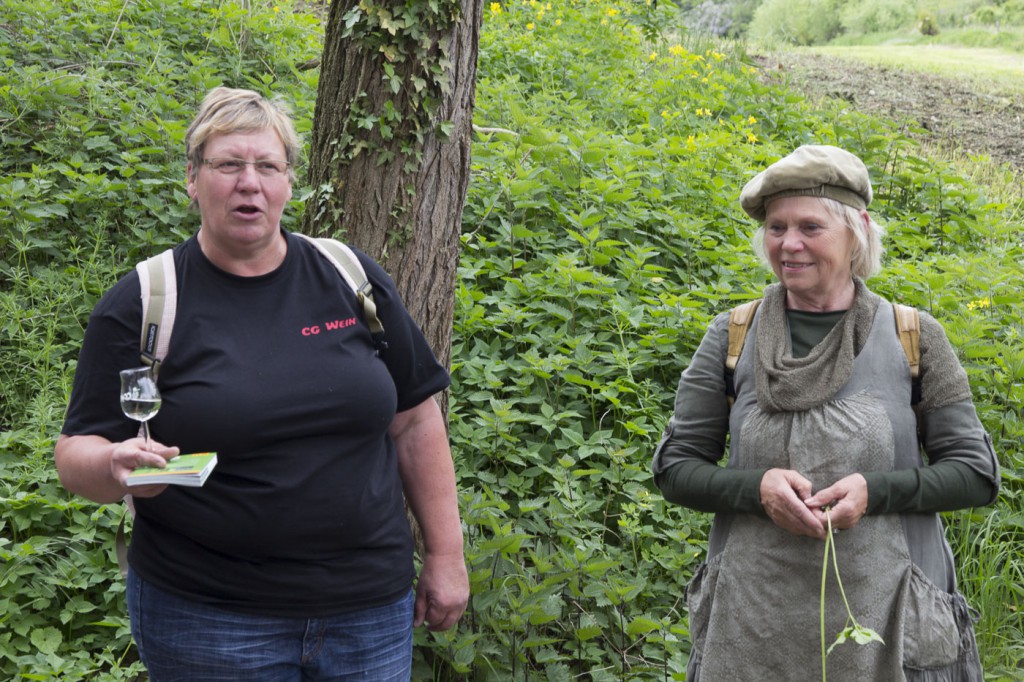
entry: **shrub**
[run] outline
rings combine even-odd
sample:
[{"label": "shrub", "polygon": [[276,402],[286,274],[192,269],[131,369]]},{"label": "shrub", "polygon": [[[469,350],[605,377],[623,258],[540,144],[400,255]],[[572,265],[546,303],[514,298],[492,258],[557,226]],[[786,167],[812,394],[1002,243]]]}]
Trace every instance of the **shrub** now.
[{"label": "shrub", "polygon": [[184,129],[207,88],[223,83],[285,93],[308,122],[316,85],[293,65],[319,53],[315,22],[303,15],[229,3],[96,1],[77,3],[0,0],[0,175],[0,463],[0,598],[5,626],[0,638],[0,679],[136,680],[142,671],[130,638],[112,549],[120,508],[95,505],[68,494],[58,483],[51,459],[88,315],[101,294],[137,260],[187,236],[197,226],[184,193]]},{"label": "shrub", "polygon": [[971,20],[984,25],[998,27],[1003,18],[1004,13],[1001,7],[986,5],[977,9],[971,16]]},{"label": "shrub", "polygon": [[912,25],[915,15],[915,4],[910,0],[869,0],[865,2],[851,2],[844,5],[840,11],[841,24],[847,33],[861,34],[879,33],[896,30]]},{"label": "shrub", "polygon": [[939,30],[938,23],[933,15],[929,13],[919,13],[918,30],[922,35],[929,36],[934,36],[939,34]]},{"label": "shrub", "polygon": [[841,28],[836,3],[832,0],[765,0],[754,13],[748,32],[748,38],[757,43],[805,46],[825,44],[840,33]]},{"label": "shrub", "polygon": [[[745,54],[694,36],[660,38],[646,8],[630,3],[489,3],[482,33],[471,181],[464,218],[452,353],[451,426],[473,594],[470,610],[454,632],[416,632],[416,680],[682,680],[689,650],[684,585],[705,553],[708,516],[667,505],[653,489],[647,463],[671,409],[676,380],[712,316],[762,288],[769,278],[747,247],[752,224],[736,203],[739,190],[752,173],[804,142],[837,143],[861,155],[871,169],[877,196],[871,208],[890,233],[887,268],[871,285],[883,295],[930,310],[942,320],[970,376],[979,414],[995,439],[1006,481],[998,507],[949,518],[964,590],[986,613],[978,632],[989,673],[1015,673],[1023,640],[1018,523],[1024,501],[1024,428],[1019,411],[1024,386],[1017,207],[1007,206],[945,164],[926,158],[896,124],[841,109],[814,110],[799,95],[762,85]],[[283,3],[134,2],[50,3],[0,0],[6,18],[0,28],[0,140],[0,341],[0,599],[6,628],[0,635],[0,679],[125,680],[143,678],[126,626],[121,588],[111,551],[119,508],[93,505],[68,495],[57,483],[51,456],[87,316],[100,294],[133,263],[194,229],[194,218],[184,213],[180,132],[205,89],[221,82],[281,93],[295,105],[300,129],[309,130],[316,74],[293,66],[318,55],[318,27]]]}]

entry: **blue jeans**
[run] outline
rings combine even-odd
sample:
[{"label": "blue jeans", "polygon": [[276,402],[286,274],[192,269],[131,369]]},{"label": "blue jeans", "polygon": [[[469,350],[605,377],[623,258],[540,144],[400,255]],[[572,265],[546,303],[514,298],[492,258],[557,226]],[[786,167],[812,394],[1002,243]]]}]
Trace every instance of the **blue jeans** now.
[{"label": "blue jeans", "polygon": [[251,616],[207,606],[168,593],[143,580],[133,571],[129,571],[126,589],[131,628],[142,662],[147,666],[151,682],[296,682],[310,680],[359,680],[379,682],[407,682],[411,675],[414,595],[412,591],[394,604],[325,618],[309,619]]}]

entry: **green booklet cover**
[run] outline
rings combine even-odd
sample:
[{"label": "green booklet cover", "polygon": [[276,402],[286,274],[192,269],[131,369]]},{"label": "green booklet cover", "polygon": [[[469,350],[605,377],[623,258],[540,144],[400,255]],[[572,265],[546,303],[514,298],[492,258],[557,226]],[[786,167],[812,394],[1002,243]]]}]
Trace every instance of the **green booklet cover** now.
[{"label": "green booklet cover", "polygon": [[129,474],[126,481],[127,485],[171,484],[198,487],[203,485],[217,463],[217,456],[215,452],[207,452],[182,455],[167,461],[166,468],[148,467],[141,467],[136,469]]}]

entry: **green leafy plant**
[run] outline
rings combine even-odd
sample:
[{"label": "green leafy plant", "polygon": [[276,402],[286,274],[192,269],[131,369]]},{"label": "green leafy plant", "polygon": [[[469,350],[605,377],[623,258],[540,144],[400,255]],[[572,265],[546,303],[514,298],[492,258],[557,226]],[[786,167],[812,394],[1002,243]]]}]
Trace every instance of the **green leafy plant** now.
[{"label": "green leafy plant", "polygon": [[[926,156],[897,122],[867,117],[843,107],[816,109],[794,93],[764,84],[741,47],[666,28],[668,4],[544,2],[487,3],[480,47],[471,181],[464,219],[452,352],[451,426],[473,599],[464,620],[449,634],[416,632],[414,680],[683,680],[690,648],[684,588],[706,552],[709,517],[666,504],[651,483],[649,459],[672,407],[675,384],[713,316],[771,281],[748,247],[751,225],[736,200],[750,174],[804,142],[839,144],[863,156],[875,180],[874,215],[889,228],[887,269],[869,284],[883,296],[929,310],[943,323],[968,373],[979,415],[992,435],[1003,470],[1003,491],[993,508],[946,515],[962,590],[983,615],[976,628],[986,671],[1012,679],[1024,659],[1020,547],[1024,502],[1024,446],[1019,222],[1023,213],[1016,176],[991,172],[982,179]],[[0,2],[0,170],[0,615],[0,679],[145,680],[129,632],[112,544],[120,509],[90,504],[65,493],[53,471],[52,454],[89,313],[105,290],[136,262],[190,235],[197,223],[187,211],[181,144],[185,126],[207,88],[220,84],[256,88],[291,101],[300,131],[309,134],[318,73],[303,66],[321,54],[322,25],[287,2]],[[302,211],[302,190],[286,215],[290,229]]]},{"label": "green leafy plant", "polygon": [[[884,645],[884,642],[875,630],[863,626],[859,624],[853,614],[844,589],[839,571],[839,567],[835,544],[834,536],[837,531],[833,530],[829,509],[825,508],[826,526],[825,552],[823,556],[820,601],[820,621],[822,678],[823,682],[827,681],[827,657],[835,647],[850,640],[861,646],[876,642]],[[825,620],[826,610],[826,590],[828,570],[830,556],[836,580],[847,614],[847,620],[844,628],[840,631],[831,645],[826,648],[827,641]]]}]

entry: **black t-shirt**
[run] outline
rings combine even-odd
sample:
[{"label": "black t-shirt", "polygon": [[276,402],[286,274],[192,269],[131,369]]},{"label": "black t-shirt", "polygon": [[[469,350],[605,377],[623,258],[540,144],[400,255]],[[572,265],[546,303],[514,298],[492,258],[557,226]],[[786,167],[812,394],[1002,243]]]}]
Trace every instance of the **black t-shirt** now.
[{"label": "black t-shirt", "polygon": [[[169,350],[158,375],[163,405],[150,424],[152,438],[186,452],[217,451],[219,464],[203,488],[170,487],[158,497],[135,500],[137,510],[129,556],[134,571],[161,588],[204,603],[255,614],[313,617],[372,607],[395,600],[409,589],[414,576],[411,533],[406,519],[394,445],[386,432],[396,412],[413,407],[448,386],[449,379],[401,302],[392,281],[380,267],[360,252],[386,334],[387,347],[378,355],[355,294],[329,262],[300,238],[288,234],[288,253],[280,268],[262,277],[237,277],[216,268],[204,257],[195,236],[174,249],[179,299]],[[139,365],[141,310],[138,277],[134,270],[110,289],[93,311],[81,351],[63,434],[95,434],[117,442],[134,436],[139,425],[125,417],[119,408],[119,370]]]}]

